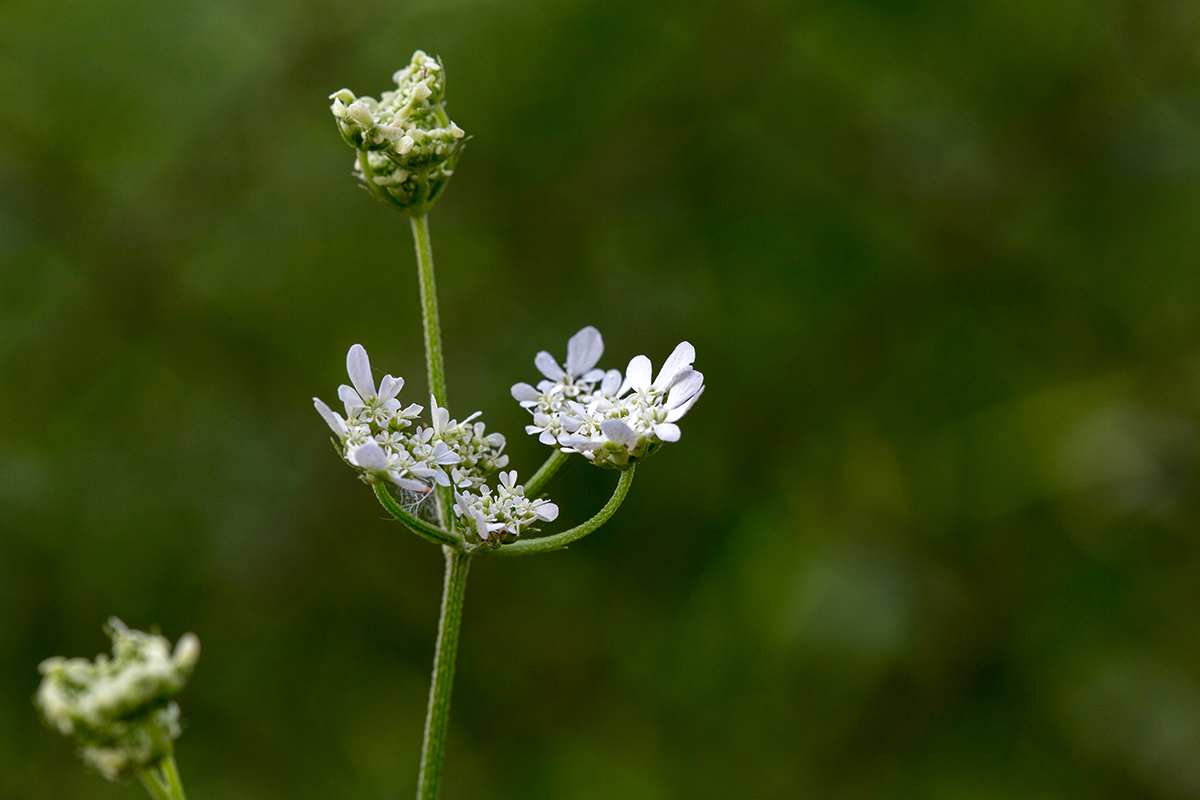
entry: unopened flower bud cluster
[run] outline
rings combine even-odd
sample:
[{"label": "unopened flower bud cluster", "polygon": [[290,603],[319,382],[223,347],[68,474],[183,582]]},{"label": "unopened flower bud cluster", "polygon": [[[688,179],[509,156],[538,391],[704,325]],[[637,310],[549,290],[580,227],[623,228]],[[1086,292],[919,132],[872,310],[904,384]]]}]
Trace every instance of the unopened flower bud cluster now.
[{"label": "unopened flower bud cluster", "polygon": [[330,95],[332,111],[343,139],[361,153],[354,167],[361,180],[367,182],[401,208],[420,212],[434,201],[451,176],[466,139],[464,131],[451,121],[445,109],[445,75],[439,60],[417,50],[408,66],[395,73],[396,90],[383,92],[379,100],[367,96],[359,97],[347,88]]},{"label": "unopened flower bud cluster", "polygon": [[535,366],[546,377],[535,386],[521,382],[512,387],[512,396],[533,415],[533,423],[525,427],[528,434],[537,435],[542,443],[556,446],[566,453],[579,453],[598,466],[625,469],[656,450],[663,442],[677,442],[681,434],[677,424],[704,391],[704,375],[692,368],[696,351],[688,342],[679,343],[652,381],[652,362],[642,354],[630,361],[623,379],[620,371],[595,369],[605,347],[599,330],[588,325],[569,339],[567,362],[560,365],[550,353],[542,350],[535,359]]},{"label": "unopened flower bud cluster", "polygon": [[549,521],[557,517],[557,507],[545,500],[528,500],[516,482],[516,471],[501,475],[501,485],[494,495],[486,484],[488,476],[508,465],[508,456],[502,452],[507,441],[501,433],[488,433],[477,412],[459,423],[431,397],[431,426],[413,425],[423,408],[415,404],[403,409],[397,397],[405,381],[386,374],[376,388],[366,350],[356,343],[347,354],[347,370],[352,385],[339,386],[339,398],[344,402],[345,418],[316,397],[313,404],[337,437],[343,457],[370,483],[388,482],[417,496],[427,493],[436,485],[453,488],[458,501],[453,508],[474,543],[499,544],[504,537],[515,536],[539,520]]},{"label": "unopened flower bud cluster", "polygon": [[173,652],[167,638],[131,629],[114,617],[107,623],[113,646],[112,659],[102,653],[95,659],[53,657],[42,662],[38,668],[44,677],[34,699],[46,722],[80,744],[82,758],[112,781],[153,765],[171,753],[173,740],[180,735],[179,706],[172,699],[183,689],[199,658],[199,641],[193,633],[182,636]]}]

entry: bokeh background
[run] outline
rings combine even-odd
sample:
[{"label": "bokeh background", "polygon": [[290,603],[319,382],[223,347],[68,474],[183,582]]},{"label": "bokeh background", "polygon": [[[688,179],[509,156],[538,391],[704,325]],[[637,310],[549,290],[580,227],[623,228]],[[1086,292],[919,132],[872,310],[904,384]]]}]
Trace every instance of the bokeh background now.
[{"label": "bokeh background", "polygon": [[[144,796],[84,771],[68,743],[39,723],[31,703],[42,657],[99,653],[105,617],[201,636],[204,657],[187,693],[180,764],[193,799],[401,798],[413,793],[437,614],[442,554],[391,522],[333,451],[310,397],[335,398],[349,344],[363,342],[379,371],[407,376],[406,403],[426,395],[414,261],[406,222],[356,188],[325,97],[343,86],[376,96],[418,46],[445,59],[452,117],[474,137],[432,221],[454,414],[483,410],[525,475],[544,458],[508,388],[536,376],[531,359],[589,323],[605,333],[607,367],[644,352],[658,365],[680,339],[693,341],[709,390],[683,423],[684,437],[646,463],[615,521],[565,553],[520,560],[474,559],[446,762],[445,798],[1200,798],[1200,772],[1200,6],[1190,0],[998,0],[994,2],[329,2],[325,0],[6,0],[0,10],[0,798],[23,800]],[[548,488],[569,526],[603,504],[616,476],[572,462]]]}]

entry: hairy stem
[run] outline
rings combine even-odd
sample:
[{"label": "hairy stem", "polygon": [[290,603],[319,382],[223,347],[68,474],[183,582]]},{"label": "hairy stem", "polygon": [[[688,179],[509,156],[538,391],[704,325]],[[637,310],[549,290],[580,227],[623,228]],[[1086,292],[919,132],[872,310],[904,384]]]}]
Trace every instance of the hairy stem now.
[{"label": "hairy stem", "polygon": [[[409,216],[413,235],[418,269],[429,388],[433,398],[440,407],[445,408],[447,404],[445,374],[433,259],[427,214]],[[435,487],[439,519],[443,528],[450,528],[452,524],[450,508],[452,499],[451,492],[447,487]]]},{"label": "hairy stem", "polygon": [[448,546],[443,548],[446,561],[445,577],[438,636],[425,728],[421,763],[418,781],[417,800],[436,800],[439,788],[457,650],[470,556]]},{"label": "hairy stem", "polygon": [[483,551],[503,555],[521,555],[547,552],[564,548],[571,543],[592,533],[608,521],[625,499],[633,480],[635,467],[630,467],[627,471],[623,472],[611,498],[593,517],[580,525],[563,532],[549,536],[532,539],[524,539],[504,545],[497,549]]},{"label": "hairy stem", "polygon": [[565,462],[569,456],[556,448],[543,464],[528,481],[524,484],[526,497],[533,498],[540,492],[543,487]]}]

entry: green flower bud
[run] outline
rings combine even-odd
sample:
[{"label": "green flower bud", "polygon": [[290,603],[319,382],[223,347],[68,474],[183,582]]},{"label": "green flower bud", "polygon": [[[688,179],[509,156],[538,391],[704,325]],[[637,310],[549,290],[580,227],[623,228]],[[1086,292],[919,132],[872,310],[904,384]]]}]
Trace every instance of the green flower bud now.
[{"label": "green flower bud", "polygon": [[423,214],[432,206],[452,174],[467,138],[463,130],[450,120],[445,108],[445,74],[440,61],[417,50],[408,66],[394,73],[397,90],[384,92],[378,101],[370,97],[358,97],[347,88],[330,95],[332,112],[342,138],[358,152],[354,171],[368,190],[384,201],[409,214]]}]

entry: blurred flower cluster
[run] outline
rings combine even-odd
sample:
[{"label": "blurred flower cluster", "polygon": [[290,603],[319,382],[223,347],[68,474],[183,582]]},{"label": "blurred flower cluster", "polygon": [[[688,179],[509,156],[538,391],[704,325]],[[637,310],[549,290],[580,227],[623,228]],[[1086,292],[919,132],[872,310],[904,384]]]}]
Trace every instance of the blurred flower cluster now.
[{"label": "blurred flower cluster", "polygon": [[521,382],[512,387],[512,396],[533,415],[533,423],[525,427],[528,434],[536,434],[542,443],[556,446],[566,453],[578,452],[597,466],[625,469],[656,450],[664,442],[676,442],[681,436],[677,421],[687,413],[704,390],[703,374],[691,368],[696,355],[692,345],[684,341],[677,346],[652,381],[652,363],[644,354],[631,359],[623,379],[620,371],[595,368],[605,348],[599,330],[588,325],[569,339],[567,362],[560,365],[548,351],[538,352],[534,363],[545,378],[535,386]]},{"label": "blurred flower cluster", "polygon": [[113,781],[154,765],[171,754],[174,740],[180,735],[180,711],[173,698],[183,689],[199,657],[199,640],[193,633],[182,636],[173,651],[168,640],[160,635],[131,630],[115,617],[109,620],[106,629],[112,640],[113,658],[101,654],[95,659],[53,657],[42,662],[38,668],[44,677],[34,699],[46,722],[77,742],[84,760]]}]

